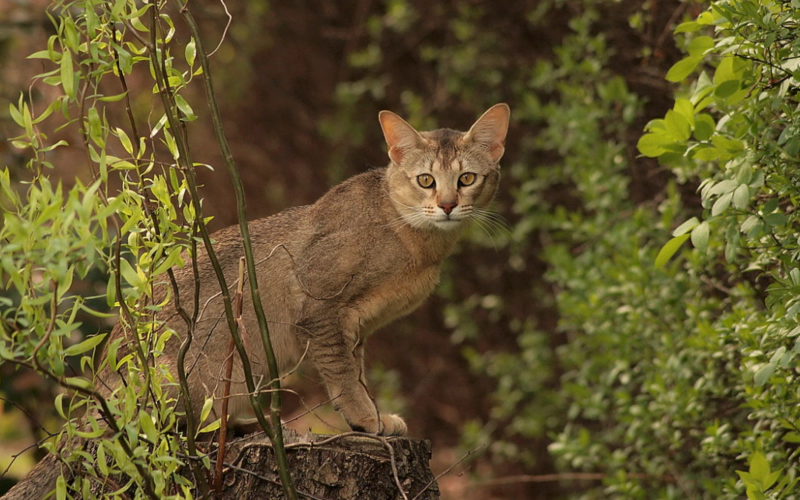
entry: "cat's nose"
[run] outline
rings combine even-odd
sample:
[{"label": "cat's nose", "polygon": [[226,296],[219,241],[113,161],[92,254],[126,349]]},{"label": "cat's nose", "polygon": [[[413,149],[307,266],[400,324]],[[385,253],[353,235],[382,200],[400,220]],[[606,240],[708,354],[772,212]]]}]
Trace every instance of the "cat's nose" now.
[{"label": "cat's nose", "polygon": [[456,202],[439,202],[438,207],[442,209],[447,215],[451,214],[452,210],[458,205]]}]

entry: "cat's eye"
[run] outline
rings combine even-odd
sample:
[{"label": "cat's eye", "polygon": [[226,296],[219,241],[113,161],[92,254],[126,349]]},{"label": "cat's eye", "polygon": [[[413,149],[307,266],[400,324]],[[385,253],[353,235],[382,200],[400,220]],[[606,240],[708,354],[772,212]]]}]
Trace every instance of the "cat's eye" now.
[{"label": "cat's eye", "polygon": [[416,177],[419,185],[424,188],[431,188],[435,185],[435,181],[432,175],[427,174],[423,174]]},{"label": "cat's eye", "polygon": [[467,186],[472,185],[475,181],[477,177],[476,174],[468,172],[463,174],[459,177],[459,185],[462,186]]}]

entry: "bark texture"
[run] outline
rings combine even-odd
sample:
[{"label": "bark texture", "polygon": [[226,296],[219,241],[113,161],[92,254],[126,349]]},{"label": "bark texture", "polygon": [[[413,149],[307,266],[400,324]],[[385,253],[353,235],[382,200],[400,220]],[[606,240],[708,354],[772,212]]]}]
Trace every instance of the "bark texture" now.
[{"label": "bark texture", "polygon": [[[380,438],[356,435],[328,436],[310,434],[302,436],[287,432],[286,442],[292,477],[299,495],[306,498],[330,500],[335,499],[347,500],[352,499],[388,500],[403,499],[431,500],[439,498],[438,486],[429,465],[431,454],[430,442],[426,440],[402,438]],[[226,459],[228,466],[224,473],[222,499],[238,500],[275,499],[283,498],[271,446],[263,436],[255,435],[231,443]]]}]

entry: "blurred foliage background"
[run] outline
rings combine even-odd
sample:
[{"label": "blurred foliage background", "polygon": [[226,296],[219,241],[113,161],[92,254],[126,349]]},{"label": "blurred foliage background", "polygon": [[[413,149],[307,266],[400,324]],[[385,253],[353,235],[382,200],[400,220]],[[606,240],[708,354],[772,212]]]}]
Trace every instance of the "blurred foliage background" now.
[{"label": "blurred foliage background", "polygon": [[[444,498],[795,498],[800,421],[797,382],[800,294],[796,208],[800,195],[797,170],[798,7],[797,1],[533,0],[500,3],[484,0],[355,0],[351,2],[193,1],[209,48],[225,38],[212,60],[227,133],[245,182],[252,219],[314,200],[335,183],[387,160],[376,114],[383,108],[398,112],[419,128],[465,128],[490,104],[508,102],[513,121],[503,162],[504,182],[494,209],[508,221],[507,228],[485,231],[477,226],[449,263],[439,293],[412,315],[370,339],[370,367],[383,401],[405,411],[412,435],[433,440],[435,473],[444,471],[470,450],[476,451],[440,481]],[[51,28],[41,1],[2,0],[0,11],[0,91],[3,101],[15,102],[39,67],[24,56],[43,46]],[[57,430],[58,420],[48,411],[55,391],[32,374],[1,365],[0,456],[9,456],[42,435],[38,424]],[[220,173],[202,171],[203,193],[215,229],[236,222],[231,188]],[[203,106],[195,106],[199,119],[189,126],[195,156],[212,165],[222,165]],[[79,152],[61,148],[54,172],[67,184],[84,175]],[[23,163],[20,153],[2,141],[0,153],[10,169]],[[323,393],[312,374],[297,382],[303,394]],[[15,125],[2,105],[0,127],[5,138],[16,135]],[[83,335],[108,330],[111,324],[86,323]],[[153,105],[146,100],[133,103],[145,111]],[[689,238],[695,247],[677,250]],[[12,473],[30,465],[19,460]],[[228,28],[225,8],[234,16]]]}]

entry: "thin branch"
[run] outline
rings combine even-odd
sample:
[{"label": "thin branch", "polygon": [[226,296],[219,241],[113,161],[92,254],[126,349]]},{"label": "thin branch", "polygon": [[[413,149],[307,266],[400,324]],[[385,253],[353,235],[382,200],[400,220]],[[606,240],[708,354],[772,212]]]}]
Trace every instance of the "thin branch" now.
[{"label": "thin branch", "polygon": [[[247,221],[246,204],[243,185],[235,164],[222,127],[221,117],[216,101],[207,54],[203,47],[198,27],[187,5],[183,2],[181,12],[197,45],[197,53],[203,69],[203,80],[207,99],[217,140],[224,158],[236,197],[238,218],[245,254],[250,285],[250,293],[272,382],[270,388],[276,391],[270,394],[270,415],[274,431],[272,438],[279,473],[287,500],[295,500],[297,497],[290,474],[287,457],[284,448],[280,417],[281,399],[279,373],[276,357],[269,336],[269,331],[258,286],[254,255]],[[256,416],[264,429],[267,430],[267,422],[258,410]]]},{"label": "thin branch", "polygon": [[219,49],[223,43],[227,36],[227,33],[232,22],[232,16],[224,0],[220,0],[220,4],[222,5],[224,10],[227,17],[227,22],[222,35],[217,45],[208,55],[209,58],[213,56]]},{"label": "thin branch", "polygon": [[[566,481],[600,481],[609,478],[609,475],[604,473],[587,473],[560,473],[537,475],[517,475],[478,481],[472,484],[478,487],[486,487],[526,483],[544,483]],[[671,476],[667,476],[660,478],[655,478],[647,474],[635,473],[629,473],[625,476],[636,479],[659,479],[672,482],[676,479]]]},{"label": "thin branch", "polygon": [[[223,389],[223,395],[220,419],[221,420],[220,433],[218,441],[218,456],[224,458],[226,454],[227,426],[228,426],[228,411],[232,374],[234,342],[232,337],[229,343],[229,351],[226,358],[225,375],[225,381]],[[244,324],[242,319],[243,301],[243,286],[245,266],[244,258],[240,258],[239,264],[238,285],[235,297],[234,309],[236,322],[242,332],[246,335]],[[216,466],[216,470],[214,486],[215,494],[220,498],[222,491],[223,465],[223,460],[218,460]]]},{"label": "thin branch", "polygon": [[[6,476],[13,465],[20,456],[32,449],[36,449],[40,447],[42,443],[57,436],[57,435],[48,432],[48,436],[34,443],[27,446],[21,450],[15,453],[10,456],[11,460],[9,462],[7,466],[1,474],[0,472],[0,479]],[[4,401],[9,402],[10,401],[3,398]],[[12,404],[17,405],[15,403],[11,402]]]},{"label": "thin branch", "polygon": [[442,477],[450,472],[457,466],[469,457],[478,451],[479,448],[470,450],[459,459],[423,487],[411,500],[416,500],[435,483]]}]

